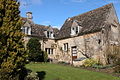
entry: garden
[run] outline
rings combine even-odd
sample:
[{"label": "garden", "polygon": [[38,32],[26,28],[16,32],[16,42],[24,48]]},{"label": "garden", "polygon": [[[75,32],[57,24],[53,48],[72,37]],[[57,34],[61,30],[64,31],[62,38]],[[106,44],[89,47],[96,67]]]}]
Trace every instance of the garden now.
[{"label": "garden", "polygon": [[31,64],[27,64],[26,67],[28,69],[33,71],[30,73],[31,78],[30,76],[31,79],[32,77],[32,79],[36,77],[37,75],[39,79],[42,80],[89,80],[87,79],[92,80],[120,80],[120,78],[118,77],[113,76],[110,74],[108,74],[106,73],[93,71],[79,68],[76,68],[69,65],[58,64],[42,63],[29,63]]}]

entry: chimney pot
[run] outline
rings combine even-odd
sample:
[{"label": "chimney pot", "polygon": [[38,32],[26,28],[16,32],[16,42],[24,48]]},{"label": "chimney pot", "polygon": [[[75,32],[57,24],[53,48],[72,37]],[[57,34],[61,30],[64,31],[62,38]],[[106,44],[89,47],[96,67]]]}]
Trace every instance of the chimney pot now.
[{"label": "chimney pot", "polygon": [[28,12],[26,13],[27,19],[33,19],[32,14],[32,12]]}]

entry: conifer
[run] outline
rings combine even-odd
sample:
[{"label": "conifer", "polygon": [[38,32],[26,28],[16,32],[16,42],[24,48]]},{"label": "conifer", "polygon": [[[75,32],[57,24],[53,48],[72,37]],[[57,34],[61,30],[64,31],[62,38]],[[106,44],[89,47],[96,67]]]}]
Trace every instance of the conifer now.
[{"label": "conifer", "polygon": [[13,80],[15,80],[13,79],[17,76],[24,66],[26,62],[26,58],[27,56],[26,51],[24,47],[23,38],[24,36],[22,32],[21,33],[22,20],[20,16],[19,6],[20,6],[19,2],[16,0],[0,0],[0,80],[7,80],[5,79],[10,80],[8,79]]}]

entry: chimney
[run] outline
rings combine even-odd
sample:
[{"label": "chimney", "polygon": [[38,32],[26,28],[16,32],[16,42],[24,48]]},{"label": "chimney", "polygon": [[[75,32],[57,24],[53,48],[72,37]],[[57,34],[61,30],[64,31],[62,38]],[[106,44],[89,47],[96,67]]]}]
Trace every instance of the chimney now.
[{"label": "chimney", "polygon": [[26,13],[27,19],[32,20],[33,19],[32,14],[32,12],[28,12]]}]

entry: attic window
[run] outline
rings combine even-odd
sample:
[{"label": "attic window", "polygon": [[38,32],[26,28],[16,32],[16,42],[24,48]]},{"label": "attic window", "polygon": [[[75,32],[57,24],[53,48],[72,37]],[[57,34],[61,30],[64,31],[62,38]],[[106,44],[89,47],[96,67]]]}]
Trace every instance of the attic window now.
[{"label": "attic window", "polygon": [[74,26],[72,29],[74,30]]},{"label": "attic window", "polygon": [[49,38],[54,38],[54,35],[52,31],[47,31],[46,37]]},{"label": "attic window", "polygon": [[22,27],[21,30],[22,28],[22,32],[28,35],[31,35],[31,28],[29,27]]},{"label": "attic window", "polygon": [[79,33],[79,26],[75,26],[77,27],[72,27],[71,30],[71,35],[75,35]]},{"label": "attic window", "polygon": [[47,31],[47,32],[47,36],[49,39],[50,35],[49,31]]},{"label": "attic window", "polygon": [[55,34],[53,34],[53,37],[55,37]]},{"label": "attic window", "polygon": [[76,35],[78,32],[78,27],[76,27]]}]

